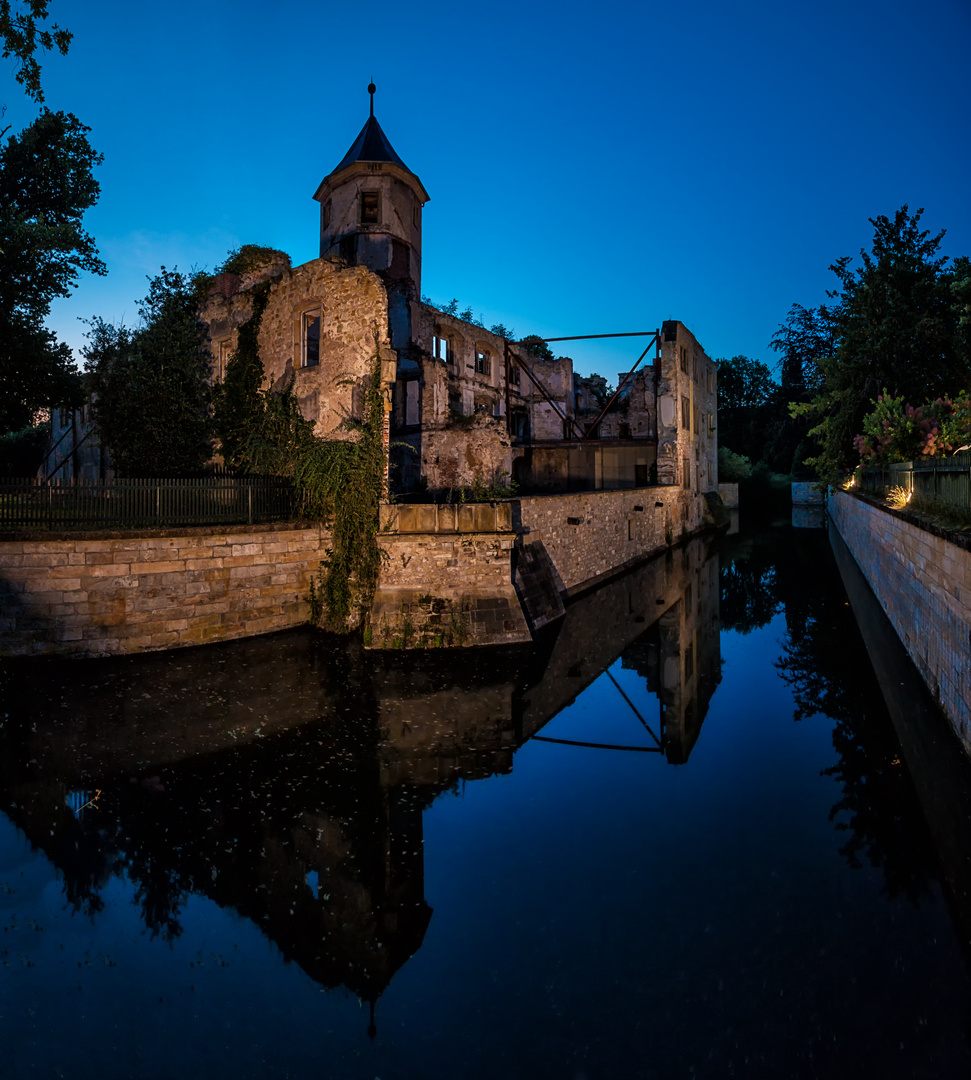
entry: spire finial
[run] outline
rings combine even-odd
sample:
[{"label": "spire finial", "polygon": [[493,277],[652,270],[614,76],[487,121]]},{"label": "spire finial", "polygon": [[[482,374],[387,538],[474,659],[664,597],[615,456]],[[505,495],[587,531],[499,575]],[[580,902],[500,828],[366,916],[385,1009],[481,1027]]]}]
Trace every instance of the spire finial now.
[{"label": "spire finial", "polygon": [[372,80],[368,86],[368,90],[370,97],[370,114],[372,118],[374,115],[374,95],[376,91],[376,87]]}]

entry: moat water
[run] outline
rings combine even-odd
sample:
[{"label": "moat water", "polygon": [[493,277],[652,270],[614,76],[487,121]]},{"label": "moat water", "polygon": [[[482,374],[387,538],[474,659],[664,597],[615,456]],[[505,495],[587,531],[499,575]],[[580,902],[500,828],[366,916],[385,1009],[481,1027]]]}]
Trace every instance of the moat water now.
[{"label": "moat water", "polygon": [[7,663],[0,676],[0,1078],[298,1077],[427,1080],[450,1078],[963,1077],[971,1076],[971,991],[965,764],[944,735],[945,767],[895,724],[900,704],[935,717],[897,658],[886,658],[878,680],[824,529],[775,524],[679,549],[574,602],[561,624],[533,649],[455,654],[369,654],[337,639],[301,632],[176,653],[105,661]]}]

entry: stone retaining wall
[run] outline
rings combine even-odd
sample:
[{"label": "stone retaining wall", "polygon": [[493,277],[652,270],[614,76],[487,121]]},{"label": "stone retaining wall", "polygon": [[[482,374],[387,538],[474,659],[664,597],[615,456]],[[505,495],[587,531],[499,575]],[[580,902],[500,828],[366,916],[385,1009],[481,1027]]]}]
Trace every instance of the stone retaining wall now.
[{"label": "stone retaining wall", "polygon": [[320,528],[281,525],[231,527],[214,534],[201,529],[158,530],[148,534],[54,534],[19,540],[0,541],[0,656],[49,655],[103,655],[163,649],[250,636],[307,622],[309,579],[318,566],[329,539]]},{"label": "stone retaining wall", "polygon": [[842,491],[829,498],[829,514],[905,647],[967,751],[971,754],[971,553],[895,513]]},{"label": "stone retaining wall", "polygon": [[527,497],[518,500],[520,517],[527,543],[542,541],[559,576],[562,588],[568,595],[643,559],[700,529],[705,522],[706,507],[703,497],[680,488],[665,486],[658,487]]}]

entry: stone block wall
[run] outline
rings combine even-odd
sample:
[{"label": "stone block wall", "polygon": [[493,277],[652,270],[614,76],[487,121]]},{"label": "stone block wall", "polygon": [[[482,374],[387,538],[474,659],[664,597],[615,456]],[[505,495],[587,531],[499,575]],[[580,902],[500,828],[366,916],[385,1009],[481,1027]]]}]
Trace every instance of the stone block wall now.
[{"label": "stone block wall", "polygon": [[524,537],[526,542],[542,541],[559,576],[563,590],[569,594],[676,542],[688,532],[698,531],[705,522],[705,505],[702,496],[674,487],[647,488],[592,492],[522,498],[518,500],[522,527],[529,530]]},{"label": "stone block wall", "polygon": [[57,535],[0,542],[0,656],[50,655],[94,656],[140,652],[246,637],[307,622],[309,582],[328,544],[328,535],[319,528],[288,525],[234,526],[214,534],[200,530],[160,530],[135,536],[118,533]]},{"label": "stone block wall", "polygon": [[380,648],[394,648],[510,644],[532,640],[513,582],[511,557],[517,538],[511,530],[486,532],[383,534],[380,543],[387,556],[371,612],[371,645]]},{"label": "stone block wall", "polygon": [[[325,259],[317,259],[295,268],[273,267],[273,282],[260,326],[259,350],[266,374],[266,386],[282,389],[291,380],[303,416],[314,423],[317,436],[334,439],[350,437],[343,421],[359,413],[365,384],[378,348],[383,358],[394,359],[388,336],[388,295],[382,280],[365,267],[345,267]],[[217,379],[219,355],[229,355],[237,346],[239,328],[252,314],[252,293],[245,290],[227,296],[214,288],[200,315],[208,327]],[[307,314],[320,316],[319,364],[305,367],[302,352],[302,317]]]},{"label": "stone block wall", "polygon": [[829,512],[839,532],[854,557],[903,644],[967,751],[971,754],[971,552],[907,520],[903,516],[841,491],[830,495]]}]

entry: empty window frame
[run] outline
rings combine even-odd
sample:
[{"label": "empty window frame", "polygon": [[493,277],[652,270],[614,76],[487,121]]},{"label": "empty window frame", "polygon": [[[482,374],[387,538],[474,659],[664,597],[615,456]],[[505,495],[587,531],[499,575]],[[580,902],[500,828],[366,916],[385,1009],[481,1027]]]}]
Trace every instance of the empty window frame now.
[{"label": "empty window frame", "polygon": [[680,349],[680,368],[682,372],[687,373],[688,369],[687,364],[687,352],[683,345]]},{"label": "empty window frame", "polygon": [[690,426],[690,403],[688,398],[682,395],[681,400],[681,415],[682,423],[681,425],[684,430],[688,430]]},{"label": "empty window frame", "polygon": [[321,355],[321,317],[319,308],[302,313],[300,322],[301,342],[301,366],[306,367],[319,366]]},{"label": "empty window frame", "polygon": [[519,365],[514,362],[510,362],[509,371],[509,385],[517,388],[521,386],[521,375]]},{"label": "empty window frame", "polygon": [[225,379],[226,372],[229,360],[232,354],[231,339],[226,338],[219,341],[216,348],[216,369],[214,373],[216,381],[221,382]]},{"label": "empty window frame", "polygon": [[454,359],[453,343],[451,337],[444,334],[438,328],[433,336],[432,349],[433,358],[444,363],[451,363]]},{"label": "empty window frame", "polygon": [[491,366],[490,355],[487,350],[477,348],[475,354],[475,372],[487,376],[491,375]]},{"label": "empty window frame", "polygon": [[377,191],[361,191],[361,205],[360,222],[363,224],[378,224],[380,220],[380,193]]},{"label": "empty window frame", "polygon": [[332,203],[331,200],[327,200],[323,206],[322,213],[322,224],[325,229],[329,227],[331,222]]},{"label": "empty window frame", "polygon": [[682,461],[683,479],[683,487],[688,490],[691,486],[691,463],[689,457],[683,457]]},{"label": "empty window frame", "polygon": [[421,208],[420,203],[416,200],[413,206],[413,224],[416,229],[420,229],[421,219]]}]

